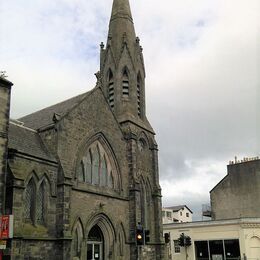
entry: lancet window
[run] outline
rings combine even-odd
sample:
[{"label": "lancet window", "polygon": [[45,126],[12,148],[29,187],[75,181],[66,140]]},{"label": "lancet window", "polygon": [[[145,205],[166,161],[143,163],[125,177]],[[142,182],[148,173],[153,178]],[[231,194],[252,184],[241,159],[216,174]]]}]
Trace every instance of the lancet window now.
[{"label": "lancet window", "polygon": [[114,107],[114,83],[113,74],[111,70],[109,70],[108,75],[108,98],[110,106],[113,110]]},{"label": "lancet window", "polygon": [[137,104],[138,116],[141,117],[141,79],[140,74],[138,74],[137,79]]},{"label": "lancet window", "polygon": [[25,218],[28,220],[34,221],[35,207],[35,200],[34,200],[36,192],[36,185],[33,178],[29,181],[29,182],[26,188],[25,193]]},{"label": "lancet window", "polygon": [[126,67],[123,72],[122,88],[122,91],[123,97],[127,98],[128,96],[129,98],[129,79]]},{"label": "lancet window", "polygon": [[41,184],[37,193],[36,208],[36,219],[37,223],[42,224],[44,223],[45,212],[46,194],[46,185],[44,181]]},{"label": "lancet window", "polygon": [[25,194],[24,213],[26,221],[29,221],[34,224],[44,224],[47,210],[47,206],[48,202],[47,197],[47,188],[46,181],[44,180],[38,185],[33,177],[32,177],[28,183],[25,190]]}]

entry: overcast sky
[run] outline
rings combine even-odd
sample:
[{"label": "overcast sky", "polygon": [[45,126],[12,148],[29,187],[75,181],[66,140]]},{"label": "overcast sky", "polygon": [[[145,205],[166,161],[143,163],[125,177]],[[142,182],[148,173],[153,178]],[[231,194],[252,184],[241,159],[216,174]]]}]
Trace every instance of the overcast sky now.
[{"label": "overcast sky", "polygon": [[[209,191],[226,175],[226,164],[236,156],[240,158],[260,155],[259,127],[260,117],[259,99],[260,85],[260,0],[130,0],[137,34],[140,38],[144,51],[147,78],[146,85],[147,115],[156,132],[159,146],[160,180],[163,191],[163,205],[168,206],[186,203],[199,217],[201,204],[209,202]],[[11,116],[16,118],[92,89],[96,83],[94,74],[99,68],[99,43],[106,40],[112,0],[9,0],[0,2],[0,70],[6,70],[8,77],[13,83]]]}]

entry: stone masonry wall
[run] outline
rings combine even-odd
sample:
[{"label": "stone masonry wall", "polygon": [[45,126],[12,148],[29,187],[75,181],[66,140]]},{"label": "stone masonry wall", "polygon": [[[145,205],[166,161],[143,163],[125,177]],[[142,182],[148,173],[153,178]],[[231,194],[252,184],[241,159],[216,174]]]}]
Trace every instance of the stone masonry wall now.
[{"label": "stone masonry wall", "polygon": [[211,203],[213,218],[214,220],[224,219],[254,217],[260,217],[260,160],[255,160],[236,164],[228,166],[228,174],[211,192]]},{"label": "stone masonry wall", "polygon": [[8,142],[7,136],[9,120],[10,103],[11,83],[1,78],[0,79],[0,214],[4,214],[5,189],[6,168],[7,150],[7,140]]}]

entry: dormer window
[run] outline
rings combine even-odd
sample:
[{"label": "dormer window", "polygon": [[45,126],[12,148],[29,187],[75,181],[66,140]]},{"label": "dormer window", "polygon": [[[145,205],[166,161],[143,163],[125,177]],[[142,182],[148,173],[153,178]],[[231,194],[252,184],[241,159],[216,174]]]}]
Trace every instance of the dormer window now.
[{"label": "dormer window", "polygon": [[124,98],[128,98],[129,96],[129,79],[126,67],[123,72],[122,88],[122,94]]}]

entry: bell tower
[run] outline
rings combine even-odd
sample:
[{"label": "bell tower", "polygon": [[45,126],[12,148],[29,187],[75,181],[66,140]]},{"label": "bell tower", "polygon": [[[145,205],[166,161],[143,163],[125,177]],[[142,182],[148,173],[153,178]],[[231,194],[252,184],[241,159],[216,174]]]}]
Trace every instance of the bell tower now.
[{"label": "bell tower", "polygon": [[[164,249],[162,233],[161,206],[161,189],[159,184],[158,161],[158,148],[155,139],[155,133],[146,117],[145,94],[145,69],[142,50],[139,39],[136,35],[130,7],[129,0],[114,0],[112,9],[106,46],[102,42],[100,46],[100,71],[99,78],[101,87],[109,105],[121,127],[124,134],[127,150],[125,154],[129,168],[126,174],[129,185],[129,231],[128,242],[130,245],[130,260],[143,259],[142,256],[146,255],[146,259],[153,259],[160,260],[164,259]],[[136,246],[136,229],[139,225],[149,235],[149,239],[141,246]]]},{"label": "bell tower", "polygon": [[100,67],[102,87],[109,104],[119,122],[131,121],[142,125],[148,123],[146,118],[145,107],[145,71],[143,59],[142,49],[139,38],[136,36],[131,12],[129,2],[128,0],[114,0],[112,10],[109,26],[108,36],[106,46],[102,42],[100,46]]}]

